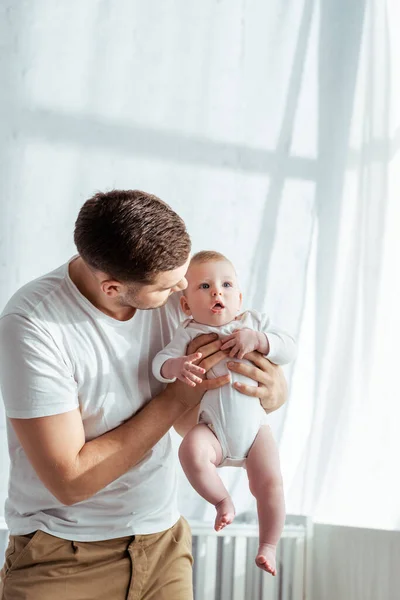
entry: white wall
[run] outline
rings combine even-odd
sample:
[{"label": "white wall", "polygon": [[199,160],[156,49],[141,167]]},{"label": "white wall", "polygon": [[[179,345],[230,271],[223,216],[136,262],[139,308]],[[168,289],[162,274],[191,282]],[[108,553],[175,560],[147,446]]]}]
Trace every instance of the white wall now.
[{"label": "white wall", "polygon": [[314,530],[313,575],[313,600],[398,600],[400,587],[400,532],[384,531],[356,528],[325,525],[315,525]]}]

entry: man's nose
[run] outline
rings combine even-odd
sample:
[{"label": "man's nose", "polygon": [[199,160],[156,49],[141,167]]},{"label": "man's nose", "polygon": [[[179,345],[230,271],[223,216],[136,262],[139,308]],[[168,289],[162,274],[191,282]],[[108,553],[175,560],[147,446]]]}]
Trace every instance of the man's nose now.
[{"label": "man's nose", "polygon": [[179,286],[179,290],[183,290],[187,288],[188,286],[188,282],[186,278],[183,278],[180,283]]},{"label": "man's nose", "polygon": [[187,288],[188,284],[186,278],[183,278],[177,285],[173,287],[171,291],[174,292],[182,291],[183,290]]}]

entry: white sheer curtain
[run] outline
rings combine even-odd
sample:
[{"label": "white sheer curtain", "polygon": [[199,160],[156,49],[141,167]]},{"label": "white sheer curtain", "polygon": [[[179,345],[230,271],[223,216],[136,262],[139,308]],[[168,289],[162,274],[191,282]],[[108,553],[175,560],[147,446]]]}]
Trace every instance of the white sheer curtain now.
[{"label": "white sheer curtain", "polygon": [[[293,371],[290,403],[271,419],[280,446],[289,511],[310,514],[319,522],[388,529],[399,529],[400,487],[396,475],[400,444],[397,426],[400,411],[396,393],[397,341],[400,336],[400,319],[398,312],[400,281],[397,265],[400,248],[400,215],[398,163],[399,135],[398,89],[399,85],[400,48],[396,38],[396,24],[400,15],[398,4],[373,2],[363,3],[320,2],[319,8],[310,5],[308,51],[301,57],[303,86],[307,86],[308,111],[316,93],[318,119],[309,123],[310,133],[316,133],[315,182],[292,181],[284,171],[280,140],[293,136],[291,153],[309,138],[300,124],[302,101],[298,99],[296,118],[281,111],[281,137],[276,140],[275,166],[271,175],[247,292],[256,308],[269,310],[293,331],[299,330],[299,356]],[[239,510],[254,513],[254,504],[247,492],[245,474],[226,471],[223,476],[230,486]],[[298,59],[299,43],[292,45],[293,72]],[[194,514],[200,512],[199,504],[189,502],[185,503]],[[287,83],[287,90],[293,93],[293,77]],[[213,518],[209,506],[205,511],[205,518]],[[300,129],[304,138],[296,141],[296,132]],[[318,85],[313,91],[314,76]]]},{"label": "white sheer curtain", "polygon": [[[400,57],[395,24],[399,17],[399,7],[394,3],[369,2],[365,6],[357,49],[357,36],[340,36],[341,53],[327,22],[321,47],[337,51],[347,77],[333,81],[331,89],[324,88],[322,75],[320,81],[320,122],[326,116],[327,129],[320,128],[320,157],[326,161],[317,191],[318,221],[312,269],[316,279],[310,290],[315,317],[315,371],[310,393],[313,399],[310,432],[302,463],[296,466],[305,474],[293,480],[288,503],[324,522],[369,527],[396,529],[399,525],[400,487],[395,476],[400,446],[396,425],[399,415],[396,388],[397,339],[400,333],[400,321],[396,305],[400,290],[396,256],[400,249],[399,238],[400,216],[396,167],[397,160],[399,112],[397,107]],[[346,103],[346,80],[354,89],[354,96]],[[287,430],[286,449],[290,448],[290,436]],[[296,376],[292,393],[296,396]],[[302,340],[308,333],[303,329]]]},{"label": "white sheer curtain", "polygon": [[[306,512],[326,522],[382,527],[398,527],[399,490],[393,482],[398,454],[395,345],[400,332],[396,301],[400,285],[396,262],[400,218],[397,196],[400,49],[395,30],[400,17],[396,1],[338,0],[271,1],[249,0],[188,2],[184,0],[148,1],[113,0],[59,3],[43,0],[26,3],[3,1],[1,75],[5,83],[0,103],[5,133],[0,142],[1,223],[0,306],[18,286],[65,261],[74,252],[71,233],[79,205],[97,189],[137,187],[159,194],[185,218],[196,249],[215,248],[230,256],[240,273],[246,306],[267,311],[273,319],[299,337],[299,359],[286,371],[291,383],[291,401],[270,419],[280,445],[289,511]],[[225,473],[239,512],[254,510],[243,471],[229,469]],[[209,519],[214,513],[182,481],[182,507],[185,514]],[[3,471],[7,471],[7,454],[3,449]]]}]

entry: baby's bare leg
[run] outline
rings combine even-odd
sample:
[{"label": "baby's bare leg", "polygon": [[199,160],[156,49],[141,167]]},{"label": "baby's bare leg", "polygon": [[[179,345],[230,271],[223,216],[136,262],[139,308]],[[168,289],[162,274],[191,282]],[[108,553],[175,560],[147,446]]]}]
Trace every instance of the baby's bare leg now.
[{"label": "baby's bare leg", "polygon": [[217,472],[217,467],[222,459],[222,451],[219,441],[207,425],[203,424],[198,424],[187,434],[181,444],[179,451],[180,462],[189,481],[195,490],[206,500],[216,507],[217,513],[214,530],[219,531],[232,522],[235,512],[233,504],[229,494]]},{"label": "baby's bare leg", "polygon": [[251,493],[256,497],[259,522],[259,548],[256,560],[258,566],[274,575],[276,574],[276,547],[283,529],[285,518],[285,507],[284,496],[278,451],[269,426],[263,425],[260,429],[254,443],[249,452],[246,463]]}]

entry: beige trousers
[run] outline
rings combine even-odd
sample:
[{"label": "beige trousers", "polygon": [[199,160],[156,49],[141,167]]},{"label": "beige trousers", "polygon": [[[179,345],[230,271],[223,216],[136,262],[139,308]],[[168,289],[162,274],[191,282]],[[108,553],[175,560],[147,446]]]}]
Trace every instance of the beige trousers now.
[{"label": "beige trousers", "polygon": [[192,600],[192,572],[191,535],[189,525],[182,517],[172,528],[160,533],[132,536],[96,542],[75,542],[52,536],[40,530],[28,535],[10,537],[3,568],[0,574],[0,600]]}]

